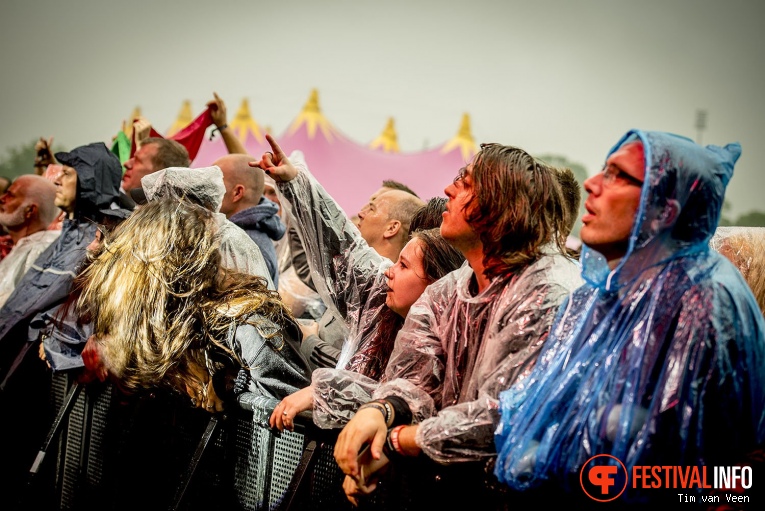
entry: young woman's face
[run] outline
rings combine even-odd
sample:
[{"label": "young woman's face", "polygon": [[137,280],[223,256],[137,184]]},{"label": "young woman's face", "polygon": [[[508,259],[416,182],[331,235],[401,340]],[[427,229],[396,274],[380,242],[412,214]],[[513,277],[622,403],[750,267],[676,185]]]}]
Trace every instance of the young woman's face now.
[{"label": "young woman's face", "polygon": [[401,252],[395,265],[389,268],[385,273],[388,280],[389,291],[387,292],[386,305],[392,310],[401,316],[405,318],[411,306],[420,296],[431,281],[426,275],[423,265],[423,253],[422,242],[418,239],[411,239]]}]

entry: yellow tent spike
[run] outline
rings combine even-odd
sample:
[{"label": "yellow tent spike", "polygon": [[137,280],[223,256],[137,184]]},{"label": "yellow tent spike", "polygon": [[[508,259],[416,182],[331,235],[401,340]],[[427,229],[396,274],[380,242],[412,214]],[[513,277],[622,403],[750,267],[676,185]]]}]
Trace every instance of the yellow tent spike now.
[{"label": "yellow tent spike", "polygon": [[447,153],[456,148],[460,149],[462,156],[465,161],[469,161],[478,151],[478,147],[472,135],[470,125],[470,119],[469,114],[464,113],[460,127],[456,136],[444,145],[441,151],[443,153]]},{"label": "yellow tent spike", "polygon": [[137,118],[141,117],[142,113],[140,107],[136,106],[133,110],[129,118],[123,122],[123,131],[128,139],[132,139],[132,134],[133,128],[132,130],[133,121]]},{"label": "yellow tent spike", "polygon": [[292,134],[305,124],[309,139],[313,139],[316,133],[318,127],[321,131],[327,140],[331,141],[334,137],[334,129],[327,119],[323,115],[320,108],[317,89],[312,89],[311,93],[301,112],[292,124],[289,130],[289,134]]},{"label": "yellow tent spike", "polygon": [[373,149],[383,148],[381,149],[387,153],[398,153],[400,152],[397,140],[397,132],[396,134],[394,119],[390,117],[385,128],[381,134],[368,146]]},{"label": "yellow tent spike", "polygon": [[166,134],[167,137],[171,137],[183,129],[190,124],[193,120],[193,115],[191,107],[191,102],[188,100],[184,100],[181,109],[177,118]]},{"label": "yellow tent spike", "polygon": [[229,121],[229,126],[232,130],[242,142],[246,142],[247,134],[250,133],[259,142],[264,142],[264,136],[260,127],[252,117],[249,108],[248,100],[244,98],[236,114],[233,119]]}]

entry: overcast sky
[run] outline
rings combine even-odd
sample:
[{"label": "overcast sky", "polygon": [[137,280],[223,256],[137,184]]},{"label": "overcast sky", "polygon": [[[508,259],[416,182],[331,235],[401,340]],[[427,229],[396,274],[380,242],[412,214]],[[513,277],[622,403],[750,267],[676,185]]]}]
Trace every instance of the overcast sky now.
[{"label": "overcast sky", "polygon": [[56,144],[68,148],[95,141],[108,142],[136,106],[163,133],[173,124],[184,100],[190,100],[196,115],[217,90],[233,115],[244,97],[248,99],[254,119],[279,136],[299,113],[312,88],[318,88],[323,114],[350,138],[366,144],[379,135],[389,117],[394,117],[402,150],[413,151],[443,143],[456,134],[463,113],[470,113],[475,140],[521,146],[533,154],[557,153],[596,172],[610,147],[630,128],[670,131],[697,139],[696,111],[707,110],[707,127],[702,134],[703,143],[741,142],[743,151],[727,194],[734,216],[755,209],[765,210],[762,163],[765,159],[765,2],[734,0],[614,0],[460,1],[273,0],[211,1],[3,0],[0,9],[1,100],[0,153],[41,136],[53,136]]}]

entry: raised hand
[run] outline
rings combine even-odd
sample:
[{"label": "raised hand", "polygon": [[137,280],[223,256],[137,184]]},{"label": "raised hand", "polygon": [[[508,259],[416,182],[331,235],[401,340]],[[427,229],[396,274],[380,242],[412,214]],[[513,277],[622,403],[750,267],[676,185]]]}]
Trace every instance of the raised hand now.
[{"label": "raised hand", "polygon": [[227,110],[224,102],[214,91],[214,99],[208,102],[205,106],[209,109],[214,124],[219,128],[227,125]]},{"label": "raised hand", "polygon": [[277,182],[286,182],[290,181],[296,177],[298,173],[298,169],[294,167],[279,145],[270,134],[266,134],[266,138],[273,151],[264,153],[260,161],[248,163],[252,167],[256,167],[260,168]]}]

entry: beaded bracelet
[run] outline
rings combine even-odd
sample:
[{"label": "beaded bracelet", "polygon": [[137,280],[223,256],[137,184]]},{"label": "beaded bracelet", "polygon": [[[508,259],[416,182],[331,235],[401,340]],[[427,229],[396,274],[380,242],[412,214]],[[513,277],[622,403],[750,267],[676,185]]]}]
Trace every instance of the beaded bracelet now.
[{"label": "beaded bracelet", "polygon": [[395,411],[391,403],[384,399],[377,399],[374,401],[383,405],[386,411],[386,427],[389,428],[393,425],[395,418]]}]

